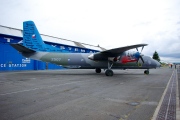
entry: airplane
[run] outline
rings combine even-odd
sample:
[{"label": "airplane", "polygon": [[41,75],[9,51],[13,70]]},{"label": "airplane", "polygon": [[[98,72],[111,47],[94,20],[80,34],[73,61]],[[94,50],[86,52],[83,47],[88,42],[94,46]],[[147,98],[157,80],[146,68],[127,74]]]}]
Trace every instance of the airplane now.
[{"label": "airplane", "polygon": [[[24,22],[23,23],[23,44],[21,43],[11,44],[11,46],[21,53],[24,57],[29,58],[36,60],[47,62],[63,66],[64,68],[77,69],[95,69],[96,74],[97,73],[101,73],[101,69],[105,69],[105,75],[108,76],[113,76],[114,74],[113,70],[111,69],[145,69],[144,74],[149,74],[149,69],[154,69],[158,67],[160,67],[160,63],[157,61],[153,59],[148,56],[142,55],[141,53],[143,49],[148,44],[139,44],[128,46],[116,48],[108,50],[101,51],[96,53],[74,53],[66,52],[48,51],[49,47],[53,47],[49,45],[44,43],[38,31],[34,22],[32,21],[26,21]],[[136,49],[137,51],[136,52],[132,53],[128,51],[132,49]],[[139,47],[143,47],[142,48],[141,52],[138,51]],[[28,43],[28,48],[27,46]]]}]

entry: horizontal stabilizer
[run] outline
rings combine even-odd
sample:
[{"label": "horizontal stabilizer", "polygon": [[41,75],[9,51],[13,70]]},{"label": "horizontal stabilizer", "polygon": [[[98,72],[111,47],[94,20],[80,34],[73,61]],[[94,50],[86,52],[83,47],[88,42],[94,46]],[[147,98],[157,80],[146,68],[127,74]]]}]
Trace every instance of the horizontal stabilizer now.
[{"label": "horizontal stabilizer", "polygon": [[11,46],[20,52],[25,53],[30,53],[37,52],[24,46],[20,44],[10,44]]}]

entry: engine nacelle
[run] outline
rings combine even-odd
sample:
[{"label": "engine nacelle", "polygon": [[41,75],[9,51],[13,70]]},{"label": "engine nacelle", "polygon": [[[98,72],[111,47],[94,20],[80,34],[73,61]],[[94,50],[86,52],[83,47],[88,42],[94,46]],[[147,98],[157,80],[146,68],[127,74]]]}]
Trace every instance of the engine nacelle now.
[{"label": "engine nacelle", "polygon": [[121,59],[121,63],[125,64],[131,62],[136,62],[138,60],[129,56],[123,56]]},{"label": "engine nacelle", "polygon": [[119,60],[120,56],[116,57],[109,57],[108,60],[114,62],[120,61]]}]

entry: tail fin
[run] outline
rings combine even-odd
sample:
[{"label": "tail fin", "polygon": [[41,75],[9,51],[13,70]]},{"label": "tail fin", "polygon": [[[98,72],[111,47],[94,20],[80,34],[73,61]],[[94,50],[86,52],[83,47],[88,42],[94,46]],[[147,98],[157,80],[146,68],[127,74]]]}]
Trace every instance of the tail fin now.
[{"label": "tail fin", "polygon": [[33,21],[27,21],[23,22],[23,46],[25,46],[33,50],[40,51],[46,51],[46,45],[43,41]]}]

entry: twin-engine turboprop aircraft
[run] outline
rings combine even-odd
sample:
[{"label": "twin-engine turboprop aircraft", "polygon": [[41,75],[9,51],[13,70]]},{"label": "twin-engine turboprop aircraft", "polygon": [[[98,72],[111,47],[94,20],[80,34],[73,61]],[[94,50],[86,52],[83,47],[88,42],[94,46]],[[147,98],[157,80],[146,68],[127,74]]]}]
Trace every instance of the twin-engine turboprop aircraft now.
[{"label": "twin-engine turboprop aircraft", "polygon": [[[33,21],[25,21],[27,22],[23,22],[23,44],[11,44],[11,46],[15,48],[17,50],[24,56],[28,58],[29,58],[46,62],[55,63],[53,64],[61,65],[66,68],[79,69],[95,69],[96,73],[101,73],[101,69],[105,69],[105,75],[108,76],[113,76],[113,72],[112,69],[147,69],[143,72],[146,74],[149,74],[149,69],[155,68],[160,66],[160,63],[153,59],[147,56],[143,56],[138,50],[139,47],[142,47],[141,53],[143,49],[147,44],[140,44],[122,47],[108,50],[102,51],[95,53],[69,53],[59,52],[47,51],[48,47],[52,47],[44,43]],[[137,51],[133,53],[131,53],[131,54],[127,51],[131,49],[136,49]],[[24,45],[25,43],[28,44],[28,47]]]}]

